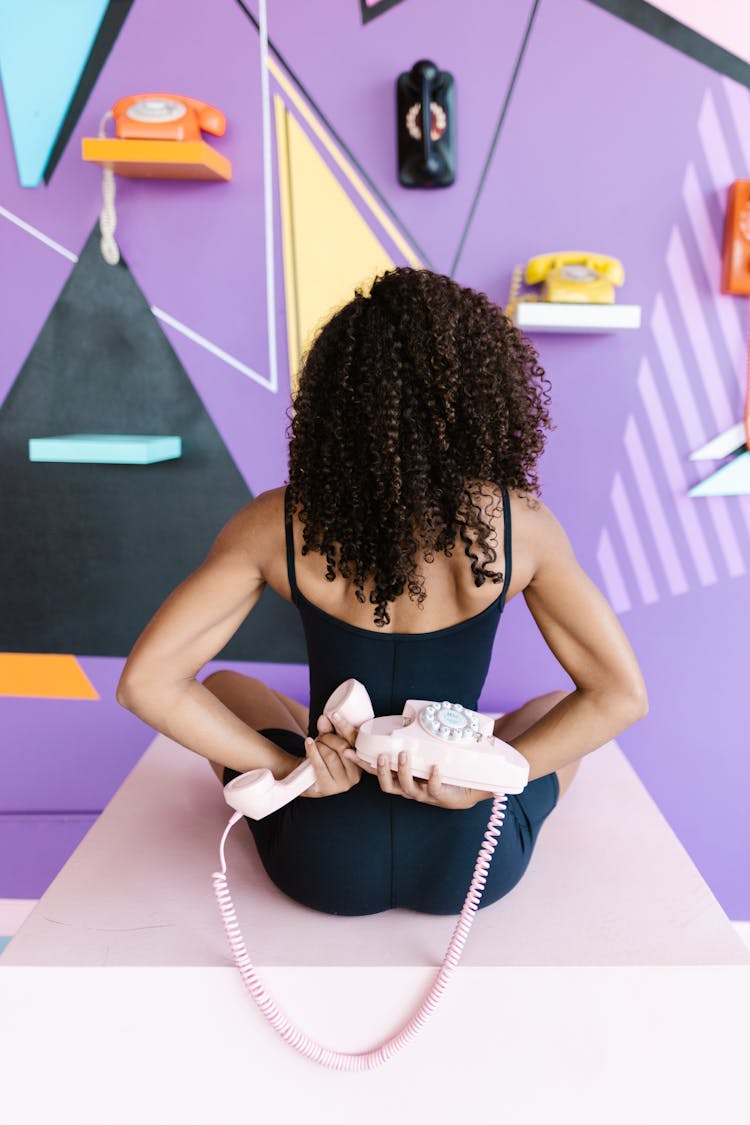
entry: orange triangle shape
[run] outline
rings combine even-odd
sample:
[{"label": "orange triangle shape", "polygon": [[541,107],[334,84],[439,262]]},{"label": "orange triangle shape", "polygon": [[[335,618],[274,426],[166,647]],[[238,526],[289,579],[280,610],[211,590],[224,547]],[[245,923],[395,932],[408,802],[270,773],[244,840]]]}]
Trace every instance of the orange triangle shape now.
[{"label": "orange triangle shape", "polygon": [[99,695],[84,672],[75,656],[71,655],[20,653],[0,653],[0,695],[26,697],[75,699],[100,699]]}]

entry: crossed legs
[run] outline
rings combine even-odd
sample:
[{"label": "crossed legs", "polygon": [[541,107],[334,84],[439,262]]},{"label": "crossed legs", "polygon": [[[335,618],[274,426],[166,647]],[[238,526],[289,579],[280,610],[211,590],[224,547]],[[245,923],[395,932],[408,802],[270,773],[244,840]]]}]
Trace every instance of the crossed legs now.
[{"label": "crossed legs", "polygon": [[[279,692],[274,691],[260,680],[232,670],[217,670],[201,681],[225,706],[253,729],[279,728],[293,731],[306,736],[308,725],[308,708]],[[223,767],[220,763],[209,762],[219,781],[223,781]]]}]

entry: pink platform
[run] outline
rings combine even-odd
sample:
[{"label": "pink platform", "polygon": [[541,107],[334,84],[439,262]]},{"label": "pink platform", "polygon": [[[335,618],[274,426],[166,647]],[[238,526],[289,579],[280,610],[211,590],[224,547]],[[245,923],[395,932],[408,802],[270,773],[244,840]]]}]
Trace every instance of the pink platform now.
[{"label": "pink platform", "polygon": [[[479,913],[462,961],[464,965],[685,965],[750,962],[750,956],[713,895],[618,747],[612,742],[583,760],[574,784],[544,826],[525,877],[508,896]],[[218,843],[231,813],[206,761],[163,736],[158,736],[39,902],[6,951],[3,965],[227,965],[229,950],[211,884],[211,873],[220,868]],[[264,872],[245,822],[233,827],[226,846],[229,883],[251,957],[260,965],[427,965],[439,963],[453,928],[453,920],[401,910],[360,918],[332,917],[296,904],[278,891]]]},{"label": "pink platform", "polygon": [[[294,1053],[263,1020],[233,964],[211,885],[220,838],[231,814],[207,762],[162,736],[157,737],[0,957],[0,1064],[5,1063],[0,1118],[16,1125],[133,1125],[201,1125],[226,1118],[325,1121],[327,1125],[380,1125],[418,1097],[419,1113],[435,1125],[466,1119],[493,1098],[491,1119],[542,1125],[561,1118],[582,1125],[631,1125],[635,1119],[702,1125],[705,1120],[736,1120],[747,1107],[746,1066],[750,1051],[750,954],[615,742],[584,758],[575,783],[542,829],[528,872],[507,898],[479,912],[463,959],[439,1007],[415,1042],[379,1070],[353,1075],[327,1070]],[[227,847],[230,884],[248,951],[272,994],[307,1033],[338,1050],[363,1051],[397,1031],[430,985],[455,921],[398,910],[363,918],[337,918],[309,910],[285,898],[267,879],[244,823],[234,826]]]}]

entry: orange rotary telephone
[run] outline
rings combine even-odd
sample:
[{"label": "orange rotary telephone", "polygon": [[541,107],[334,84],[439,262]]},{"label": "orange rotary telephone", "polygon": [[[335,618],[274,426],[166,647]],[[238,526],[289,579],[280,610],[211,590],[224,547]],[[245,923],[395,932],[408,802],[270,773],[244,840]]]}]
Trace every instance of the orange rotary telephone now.
[{"label": "orange rotary telephone", "polygon": [[[744,309],[748,320],[748,341],[744,414],[742,422],[728,428],[691,455],[691,461],[729,459],[687,490],[690,497],[741,496],[750,495],[750,300]],[[736,296],[750,297],[750,180],[737,180],[731,184],[728,191],[724,230],[722,258],[721,289],[723,293]]]},{"label": "orange rotary telephone", "polygon": [[[132,178],[229,181],[232,177],[232,162],[203,140],[202,130],[217,136],[224,135],[227,124],[225,115],[215,107],[192,98],[166,93],[146,93],[122,98],[101,118],[98,137],[82,137],[82,159],[102,167],[103,206],[100,217],[102,255],[109,264],[116,265],[121,258],[114,236],[117,220],[115,209],[115,175]],[[106,136],[105,127],[109,118],[114,118],[116,136]]]},{"label": "orange rotary telephone", "polygon": [[148,93],[121,98],[113,107],[112,111],[115,121],[116,136],[121,139],[132,139],[189,142],[202,140],[202,130],[217,136],[223,136],[227,128],[225,115],[217,108],[192,98],[163,93]]},{"label": "orange rotary telephone", "polygon": [[750,181],[734,181],[729,188],[724,234],[721,289],[725,293],[739,295],[750,295]]},{"label": "orange rotary telephone", "polygon": [[[225,115],[213,106],[195,99],[168,93],[147,93],[121,98],[101,120],[98,137],[83,137],[82,142],[82,156],[85,161],[99,164],[105,171],[132,178],[161,178],[195,180],[230,180],[232,176],[232,163],[203,140],[202,131],[222,137],[228,127]],[[105,125],[110,117],[114,118],[115,137],[105,136]]]},{"label": "orange rotary telephone", "polygon": [[[731,184],[728,195],[723,244],[721,289],[724,293],[750,296],[750,181],[737,180]],[[746,447],[750,450],[750,338],[748,344],[747,373],[747,382],[744,415],[744,426]]]}]

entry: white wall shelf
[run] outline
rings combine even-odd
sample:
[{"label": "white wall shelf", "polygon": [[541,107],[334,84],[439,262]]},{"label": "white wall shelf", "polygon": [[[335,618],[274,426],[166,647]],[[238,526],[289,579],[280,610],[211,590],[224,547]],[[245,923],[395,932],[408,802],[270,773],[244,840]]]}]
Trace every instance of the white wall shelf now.
[{"label": "white wall shelf", "polygon": [[516,326],[528,332],[606,333],[629,329],[639,329],[641,324],[641,306],[617,304],[577,304],[519,300],[512,317]]}]

